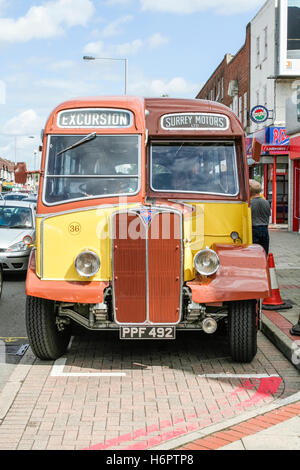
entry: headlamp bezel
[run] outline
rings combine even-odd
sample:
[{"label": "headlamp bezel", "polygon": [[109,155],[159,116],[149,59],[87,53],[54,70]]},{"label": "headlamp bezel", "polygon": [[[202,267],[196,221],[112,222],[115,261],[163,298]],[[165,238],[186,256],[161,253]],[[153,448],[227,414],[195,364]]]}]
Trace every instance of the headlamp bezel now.
[{"label": "headlamp bezel", "polygon": [[[85,249],[87,250],[82,251],[76,256],[75,263],[75,268],[79,276],[89,278],[95,276],[99,270],[101,265],[100,259],[97,253],[89,249]],[[81,270],[78,267],[79,258],[84,255],[88,255],[87,254],[93,256],[97,264],[95,269],[90,273],[85,273]]]},{"label": "headlamp bezel", "polygon": [[[194,257],[194,267],[197,273],[204,276],[211,276],[215,274],[218,270],[220,266],[220,260],[218,254],[213,250],[209,248],[205,248],[205,249],[198,251]],[[217,262],[214,270],[208,273],[203,270],[199,269],[199,266],[197,266],[197,259],[202,255],[208,253],[210,253],[217,258],[216,259]]]}]

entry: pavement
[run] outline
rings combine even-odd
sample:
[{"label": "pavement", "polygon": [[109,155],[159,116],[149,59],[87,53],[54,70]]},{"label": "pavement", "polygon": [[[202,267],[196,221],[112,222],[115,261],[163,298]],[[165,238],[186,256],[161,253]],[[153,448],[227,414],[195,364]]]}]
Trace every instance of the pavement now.
[{"label": "pavement", "polygon": [[[207,429],[205,433],[201,433],[192,440],[178,447],[183,450],[300,450],[300,388],[299,391],[292,395],[286,400],[279,401],[269,409],[262,410],[258,413],[254,412],[242,420],[238,419],[215,428]],[[262,333],[283,353],[296,369],[300,370],[300,336],[291,335],[290,329],[295,325],[300,324],[300,234],[287,231],[286,225],[272,225],[270,229],[270,252],[274,256],[276,276],[281,300],[286,305],[291,304],[292,308],[272,310],[263,310],[262,319]]]},{"label": "pavement", "polygon": [[252,363],[240,365],[230,362],[225,344],[219,336],[213,341],[206,335],[202,338],[200,350],[198,334],[190,334],[188,343],[185,336],[176,343],[147,343],[147,348],[139,342],[122,344],[111,339],[111,333],[97,337],[91,336],[72,340],[67,356],[54,362],[36,360],[30,347],[14,369],[0,392],[0,450],[82,450],[144,450],[169,452],[203,450],[300,450],[300,336],[292,336],[289,329],[299,321],[300,305],[300,234],[288,232],[285,226],[272,226],[270,230],[270,251],[274,257],[277,278],[282,301],[290,303],[291,309],[263,310],[262,329],[259,333],[259,351]]}]

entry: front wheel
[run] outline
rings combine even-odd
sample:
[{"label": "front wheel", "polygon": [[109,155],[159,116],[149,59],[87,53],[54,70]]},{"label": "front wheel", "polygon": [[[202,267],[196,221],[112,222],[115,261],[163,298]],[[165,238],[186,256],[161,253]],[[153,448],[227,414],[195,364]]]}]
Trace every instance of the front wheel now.
[{"label": "front wheel", "polygon": [[59,330],[56,323],[55,305],[53,301],[35,297],[27,296],[26,303],[26,324],[28,339],[31,347],[35,355],[42,360],[55,360],[65,353],[69,343],[71,335],[70,327],[66,327],[63,331]]},{"label": "front wheel", "polygon": [[242,301],[229,302],[228,323],[229,345],[232,359],[237,362],[248,363],[252,361],[256,354],[257,350],[257,338],[256,305],[256,300],[244,300]]}]

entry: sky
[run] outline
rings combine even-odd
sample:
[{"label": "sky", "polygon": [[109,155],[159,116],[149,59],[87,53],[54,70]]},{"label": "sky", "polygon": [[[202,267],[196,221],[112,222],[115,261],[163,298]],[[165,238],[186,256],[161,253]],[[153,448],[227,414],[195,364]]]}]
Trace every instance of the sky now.
[{"label": "sky", "polygon": [[[38,169],[40,156],[38,148],[41,143],[40,134],[51,111],[60,103],[74,97],[124,94],[125,80],[125,58],[128,63],[128,95],[153,97],[167,94],[171,97],[194,98],[228,51],[234,55],[245,42],[245,27],[265,2],[261,0],[13,0],[0,0],[0,157],[15,161],[25,161],[29,170]],[[83,55],[98,57],[96,61],[83,61]]]}]

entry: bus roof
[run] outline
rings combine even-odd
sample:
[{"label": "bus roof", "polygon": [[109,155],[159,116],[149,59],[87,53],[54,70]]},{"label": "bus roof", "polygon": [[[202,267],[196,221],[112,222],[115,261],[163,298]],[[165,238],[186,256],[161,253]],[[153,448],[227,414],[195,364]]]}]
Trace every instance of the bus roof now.
[{"label": "bus roof", "polygon": [[200,99],[160,98],[145,98],[146,118],[146,126],[149,133],[149,137],[158,135],[165,136],[169,136],[173,134],[180,135],[191,135],[195,136],[195,133],[206,136],[235,137],[239,137],[244,136],[244,130],[239,120],[230,108],[220,103]]},{"label": "bus roof", "polygon": [[[52,133],[65,133],[67,129],[61,128],[58,124],[58,116],[62,111],[69,110],[75,110],[92,109],[94,108],[99,109],[104,108],[109,109],[130,110],[135,116],[132,123],[131,130],[135,132],[142,132],[145,130],[144,107],[144,101],[142,98],[133,96],[99,96],[97,97],[88,97],[76,98],[64,102],[58,105],[52,112],[48,119],[44,130],[45,134]],[[79,133],[80,127],[68,128],[68,134]],[[86,126],[80,130],[95,130],[93,127],[87,128]],[[116,131],[113,129],[107,129],[108,133]],[[127,134],[129,130],[127,127],[125,131]],[[121,132],[124,130],[120,128]]]},{"label": "bus roof", "polygon": [[[63,102],[54,109],[48,120],[44,131],[46,134],[51,133],[66,133],[66,128],[59,125],[58,121],[60,113],[69,110],[78,110],[79,114],[82,110],[87,110],[96,109],[129,110],[134,116],[130,125],[125,128],[117,128],[121,132],[144,132],[146,126],[149,133],[149,137],[156,135],[168,136],[171,132],[177,135],[195,135],[199,130],[199,135],[219,135],[225,137],[244,136],[244,131],[240,122],[234,113],[226,106],[220,103],[197,99],[165,98],[146,98],[125,95],[127,96],[105,96],[77,98]],[[78,134],[81,130],[88,131],[95,131],[94,127],[68,126],[68,133]],[[200,119],[205,123],[208,118],[219,117],[225,116],[225,118],[219,119],[219,123],[215,120],[218,126],[201,124],[199,125]],[[107,126],[104,131],[108,133],[113,133],[116,129]],[[170,119],[162,120],[164,116],[170,117]],[[104,130],[100,126],[98,130]],[[226,120],[227,125],[224,125]],[[164,127],[164,122],[167,123]]]}]

